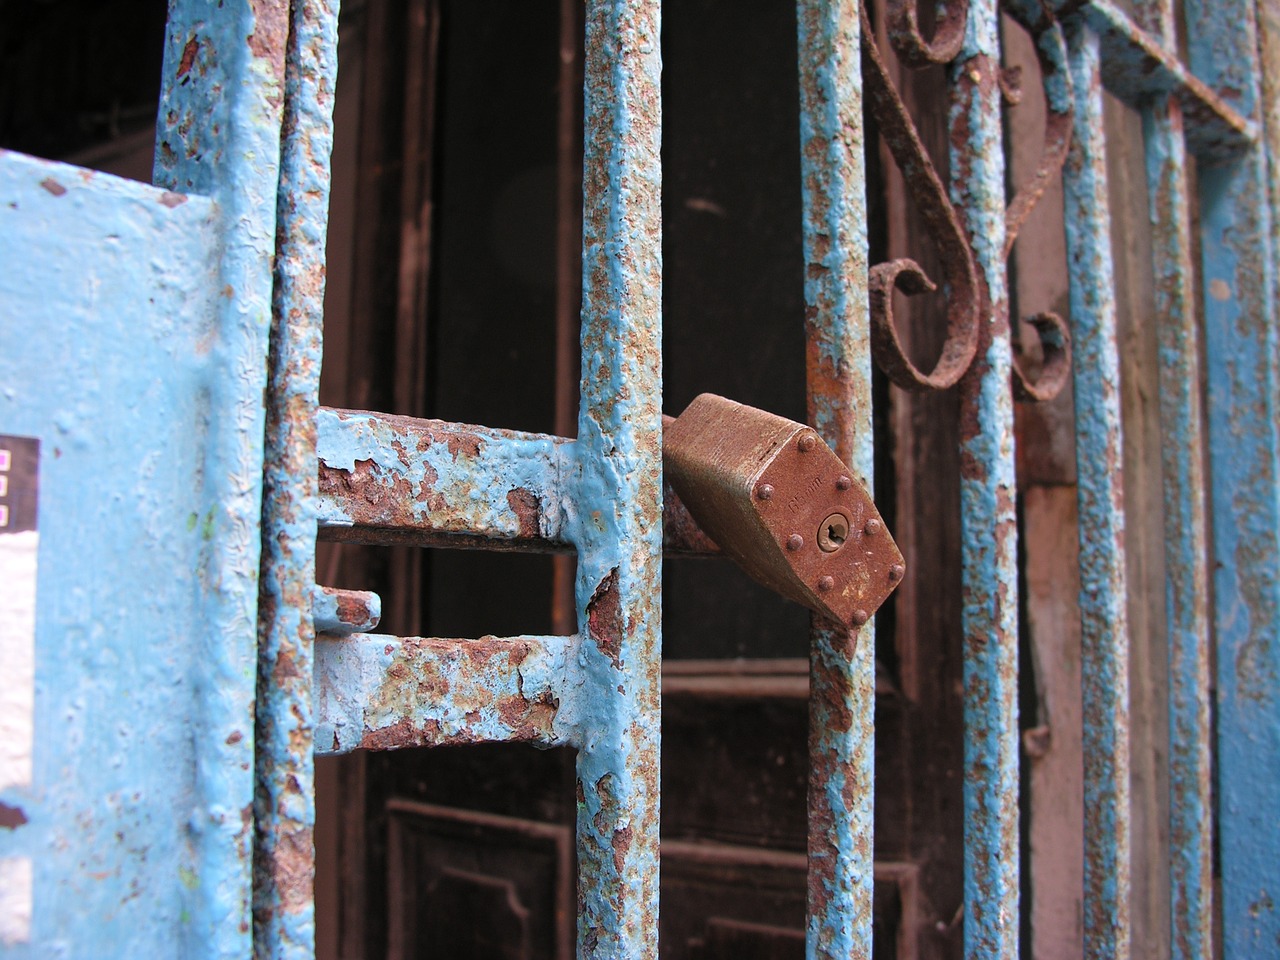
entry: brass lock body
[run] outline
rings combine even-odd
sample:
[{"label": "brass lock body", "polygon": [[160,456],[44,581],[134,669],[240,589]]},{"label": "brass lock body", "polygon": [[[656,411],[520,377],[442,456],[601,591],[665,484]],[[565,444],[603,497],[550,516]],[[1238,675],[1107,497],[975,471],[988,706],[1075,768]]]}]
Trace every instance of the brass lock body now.
[{"label": "brass lock body", "polygon": [[901,581],[905,571],[902,557],[869,495],[835,454],[809,426],[711,394],[699,395],[679,417],[665,424],[663,443],[664,468],[672,486],[701,528],[750,576],[768,588],[846,627],[863,625]]}]

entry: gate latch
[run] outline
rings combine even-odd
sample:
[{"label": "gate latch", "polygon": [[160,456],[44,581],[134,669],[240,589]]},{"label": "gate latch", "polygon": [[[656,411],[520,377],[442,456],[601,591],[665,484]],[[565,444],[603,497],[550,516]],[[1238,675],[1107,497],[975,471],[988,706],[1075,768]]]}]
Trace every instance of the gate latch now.
[{"label": "gate latch", "polygon": [[664,467],[668,480],[701,528],[751,577],[772,590],[846,626],[858,627],[865,623],[901,581],[905,571],[902,556],[866,490],[811,427],[711,394],[699,395],[678,418],[665,422],[663,442]]}]

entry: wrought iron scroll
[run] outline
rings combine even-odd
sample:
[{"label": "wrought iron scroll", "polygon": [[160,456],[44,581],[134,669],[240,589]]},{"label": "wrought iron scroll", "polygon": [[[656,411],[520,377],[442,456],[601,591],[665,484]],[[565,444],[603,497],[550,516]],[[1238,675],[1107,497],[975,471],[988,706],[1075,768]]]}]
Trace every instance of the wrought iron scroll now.
[{"label": "wrought iron scroll", "polygon": [[[943,390],[957,383],[970,367],[977,349],[980,304],[973,248],[877,47],[864,3],[862,10],[862,62],[866,100],[936,246],[947,287],[947,335],[935,367],[926,375],[907,357],[897,330],[892,304],[894,289],[910,295],[936,291],[937,286],[914,260],[905,257],[872,266],[869,279],[872,351],[877,363],[895,385],[911,391]],[[1051,181],[1062,169],[1070,142],[1073,118],[1072,91],[1067,67],[1065,39],[1050,7],[1039,0],[1008,0],[1002,6],[1006,13],[1033,36],[1042,73],[1047,107],[1044,148],[1037,171],[1015,194],[1006,211],[1006,259],[1020,228]],[[918,0],[888,0],[887,30],[898,59],[910,69],[949,63],[960,52],[968,17],[967,0],[955,0],[940,7],[932,39],[926,41],[919,27]],[[1014,360],[1013,389],[1018,400],[1047,401],[1058,395],[1070,371],[1070,332],[1063,318],[1047,311],[1026,319],[1039,337],[1043,352],[1042,369],[1034,378]],[[1003,74],[1001,86],[1007,102],[1014,106],[1021,97],[1016,75]]]},{"label": "wrought iron scroll", "polygon": [[[1008,259],[1020,229],[1054,177],[1061,175],[1071,141],[1074,112],[1074,101],[1064,34],[1049,5],[1043,0],[1004,0],[1001,5],[1004,12],[1030,34],[1034,41],[1046,104],[1044,143],[1039,164],[1032,178],[1020,187],[1007,207],[1004,257]],[[1025,319],[1038,334],[1043,352],[1042,368],[1034,380],[1023,367],[1015,353],[1013,361],[1013,386],[1016,399],[1028,401],[1049,401],[1059,394],[1070,374],[1070,333],[1066,322],[1056,312],[1046,311]],[[1006,74],[1002,85],[1007,103],[1016,106],[1022,95],[1015,78]]]}]

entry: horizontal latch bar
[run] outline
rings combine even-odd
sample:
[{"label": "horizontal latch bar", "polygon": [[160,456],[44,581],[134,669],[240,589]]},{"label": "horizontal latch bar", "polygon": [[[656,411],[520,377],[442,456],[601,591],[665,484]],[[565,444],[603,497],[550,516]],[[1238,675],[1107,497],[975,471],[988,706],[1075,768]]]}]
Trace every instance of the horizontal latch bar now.
[{"label": "horizontal latch bar", "polygon": [[[323,407],[318,414],[318,438],[320,507],[318,519],[322,539],[375,544],[402,544],[552,552],[573,550],[568,528],[574,505],[577,469],[575,441],[555,436]],[[702,554],[717,552],[716,546],[699,528],[670,489],[664,492],[664,534],[667,553]]]},{"label": "horizontal latch bar", "polygon": [[1188,147],[1196,156],[1208,159],[1223,159],[1255,142],[1258,135],[1256,123],[1233,109],[1224,99],[1198,78],[1155,38],[1136,25],[1128,15],[1108,0],[1091,0],[1079,10],[1090,26],[1098,33],[1102,47],[1102,79],[1107,90],[1134,108],[1141,108],[1155,96],[1172,93],[1177,97],[1183,112]]},{"label": "horizontal latch bar", "polygon": [[381,616],[381,598],[374,592],[317,586],[313,588],[312,613],[316,632],[340,635],[369,632],[377,627]]},{"label": "horizontal latch bar", "polygon": [[530,742],[551,746],[569,743],[573,700],[581,688],[576,667],[577,637],[533,637],[462,639],[406,638],[378,635],[358,635],[348,638],[319,637],[316,644],[316,754],[341,754],[359,748],[380,750],[455,743],[494,742]]}]

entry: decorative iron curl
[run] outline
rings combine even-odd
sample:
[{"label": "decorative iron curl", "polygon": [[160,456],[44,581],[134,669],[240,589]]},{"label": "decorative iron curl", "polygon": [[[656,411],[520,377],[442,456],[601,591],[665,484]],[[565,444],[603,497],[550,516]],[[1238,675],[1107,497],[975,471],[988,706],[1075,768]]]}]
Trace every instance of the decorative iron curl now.
[{"label": "decorative iron curl", "polygon": [[893,383],[907,390],[943,390],[957,383],[969,367],[977,350],[979,302],[976,271],[972,251],[957,215],[900,96],[888,76],[887,68],[876,46],[864,4],[861,11],[863,75],[868,104],[937,247],[949,291],[947,306],[947,334],[939,359],[930,373],[924,374],[907,357],[899,337],[892,309],[892,295],[895,288],[909,295],[935,290],[936,285],[915,261],[905,258],[873,266],[870,271],[871,343],[874,358]]},{"label": "decorative iron curl", "polygon": [[[978,345],[980,296],[972,246],[876,46],[864,2],[861,11],[863,76],[869,107],[938,250],[948,288],[947,334],[938,360],[930,374],[922,373],[907,357],[899,336],[892,307],[894,289],[909,295],[935,291],[937,286],[914,260],[903,258],[872,266],[869,276],[872,355],[893,383],[907,390],[944,390],[959,381],[973,361]],[[1047,0],[1002,0],[1002,9],[1033,36],[1044,80],[1047,114],[1044,146],[1036,173],[1017,192],[1006,210],[1005,260],[1009,256],[1018,231],[1066,160],[1073,123],[1072,91],[1062,31]],[[968,15],[967,0],[955,0],[942,6],[932,40],[925,40],[919,29],[918,0],[889,0],[887,26],[895,50],[905,66],[920,67],[951,62],[961,51]],[[1061,317],[1047,311],[1026,320],[1039,336],[1045,359],[1039,376],[1033,379],[1014,358],[1012,380],[1016,398],[1044,402],[1058,395],[1070,371],[1070,331]],[[1021,101],[1020,70],[1001,71],[1000,88],[1005,102],[1012,106]]]},{"label": "decorative iron curl", "polygon": [[[1065,37],[1052,9],[1045,0],[1002,0],[1001,9],[1032,36],[1041,72],[1046,105],[1044,144],[1037,170],[1029,180],[1019,188],[1006,210],[1006,236],[1003,254],[1008,259],[1020,229],[1054,177],[1060,175],[1069,150],[1073,127],[1073,89],[1068,68]],[[1043,352],[1043,367],[1034,382],[1015,355],[1012,366],[1015,398],[1022,400],[1041,402],[1051,400],[1061,392],[1069,375],[1071,359],[1071,340],[1067,323],[1056,313],[1045,312],[1026,319],[1026,323],[1036,330]],[[1006,100],[1016,103],[1022,92],[1016,88],[1017,79],[1006,74],[1001,78]]]},{"label": "decorative iron curl", "polygon": [[953,0],[942,5],[938,13],[933,39],[927,42],[919,31],[918,0],[890,0],[887,12],[887,31],[895,50],[906,65],[915,68],[931,65],[944,65],[955,59],[962,48],[967,24],[968,12],[968,0]]}]

